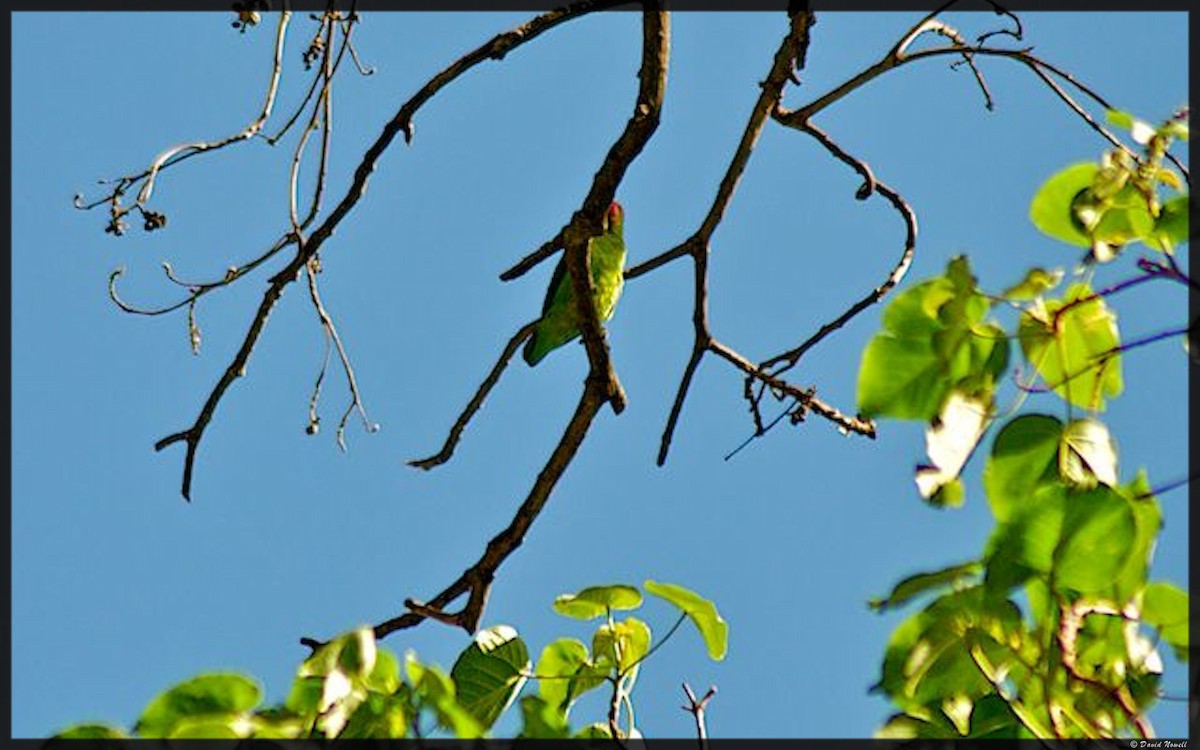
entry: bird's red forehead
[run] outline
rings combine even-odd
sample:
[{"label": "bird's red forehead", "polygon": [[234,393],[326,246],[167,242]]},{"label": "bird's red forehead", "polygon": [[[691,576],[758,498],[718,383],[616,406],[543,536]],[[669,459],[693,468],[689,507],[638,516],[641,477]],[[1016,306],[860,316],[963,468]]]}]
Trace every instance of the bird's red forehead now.
[{"label": "bird's red forehead", "polygon": [[619,221],[623,218],[623,208],[617,201],[613,201],[610,205],[606,213],[606,217],[610,222]]}]

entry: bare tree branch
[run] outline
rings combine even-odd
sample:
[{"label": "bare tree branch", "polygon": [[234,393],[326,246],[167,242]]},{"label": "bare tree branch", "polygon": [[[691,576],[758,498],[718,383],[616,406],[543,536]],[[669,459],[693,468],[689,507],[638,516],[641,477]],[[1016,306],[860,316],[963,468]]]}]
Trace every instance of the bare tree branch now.
[{"label": "bare tree branch", "polygon": [[[124,226],[122,218],[135,209],[147,217],[147,229],[154,229],[165,223],[165,216],[145,211],[145,205],[151,197],[158,174],[165,169],[198,154],[215,151],[235,143],[249,140],[259,133],[271,115],[275,101],[282,70],[283,51],[287,28],[291,17],[291,11],[285,11],[280,14],[273,51],[272,69],[260,113],[254,120],[239,132],[221,139],[181,144],[168,149],[157,156],[149,167],[142,172],[121,177],[107,182],[116,185],[109,194],[91,203],[84,203],[82,196],[75,196],[75,207],[86,211],[105,203],[109,204],[111,217],[108,231],[121,235]],[[121,206],[121,199],[127,190],[141,182],[134,205],[126,207]]]},{"label": "bare tree branch", "polygon": [[698,699],[688,684],[684,682],[682,686],[688,700],[688,705],[681,707],[693,716],[696,727],[697,736],[701,750],[707,750],[708,742],[706,724],[706,712],[707,706],[718,690],[712,685],[702,698]]},{"label": "bare tree branch", "polygon": [[410,466],[427,470],[444,463],[451,458],[463,431],[499,379],[509,361],[523,342],[529,337],[540,322],[535,319],[521,328],[510,339],[494,366],[451,428],[445,441],[438,453],[425,458],[408,461]]},{"label": "bare tree branch", "polygon": [[700,227],[684,242],[630,269],[626,275],[630,280],[686,255],[692,257],[694,274],[693,347],[683,374],[661,439],[657,462],[660,466],[664,464],[681,411],[696,370],[705,352],[711,348],[713,338],[709,328],[707,314],[707,262],[712,234],[720,223],[771,112],[777,107],[785,85],[803,65],[809,42],[810,27],[815,23],[815,15],[810,11],[797,11],[789,17],[789,29],[774,56],[771,68],[761,87],[761,92],[752,109],[739,143],[720,183],[715,197]]},{"label": "bare tree branch", "polygon": [[286,287],[296,279],[309,261],[363,196],[370,176],[383,153],[399,133],[403,132],[407,141],[411,141],[413,130],[412,118],[422,105],[443,88],[480,63],[490,59],[501,59],[509,52],[561,23],[602,8],[618,4],[615,0],[598,0],[594,2],[581,2],[539,15],[527,23],[497,36],[453,63],[435,76],[401,107],[364,154],[344,197],[307,239],[296,239],[297,253],[286,266],[269,279],[269,286],[245,335],[238,353],[212,391],[192,427],[162,439],[156,445],[157,451],[175,442],[186,440],[188,447],[185,462],[182,492],[185,499],[190,499],[190,487],[196,450],[204,431],[225,391],[245,366],[270,312]]}]

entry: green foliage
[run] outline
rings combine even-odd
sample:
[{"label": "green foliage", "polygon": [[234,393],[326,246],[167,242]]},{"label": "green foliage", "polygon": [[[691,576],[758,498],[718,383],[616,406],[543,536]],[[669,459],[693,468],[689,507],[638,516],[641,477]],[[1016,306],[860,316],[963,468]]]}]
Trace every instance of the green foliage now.
[{"label": "green foliage", "polygon": [[648,592],[671,603],[689,617],[699,630],[705,642],[710,658],[717,661],[724,659],[727,651],[727,624],[717,611],[713,603],[693,592],[680,586],[646,580],[645,587]]},{"label": "green foliage", "polygon": [[[1095,414],[1121,393],[1121,342],[1115,314],[1085,277],[1054,296],[1064,272],[1036,267],[998,296],[978,289],[964,258],[953,258],[943,275],[921,282],[895,298],[883,313],[883,329],[864,350],[857,389],[863,414],[927,421],[926,444],[929,462],[916,468],[920,496],[939,507],[961,503],[964,483],[958,477],[997,415],[996,391],[1008,368],[1006,340],[1018,339],[1028,367],[1021,374],[1046,385],[1022,384],[1017,406],[1033,391],[1055,395],[1066,412],[1065,419],[1043,413],[1012,414],[998,426],[983,468],[982,485],[996,524],[979,559],[904,578],[887,595],[868,602],[878,612],[926,599],[926,605],[895,628],[886,650],[877,689],[899,709],[876,733],[885,738],[1089,738],[1142,735],[1147,729],[1141,717],[1156,700],[1163,665],[1149,628],[1183,660],[1188,646],[1187,592],[1149,577],[1155,540],[1162,525],[1161,509],[1143,470],[1122,485],[1116,440]],[[1162,165],[1170,140],[1187,138],[1186,122],[1176,117],[1156,129],[1123,113],[1110,113],[1110,123],[1127,128],[1146,153],[1111,151],[1097,164],[1073,165],[1050,178],[1036,193],[1029,212],[1035,226],[1052,237],[1091,250],[1081,274],[1091,276],[1094,262],[1111,260],[1127,244],[1138,241],[1155,251],[1173,253],[1187,238],[1187,194],[1161,199],[1160,189],[1180,190],[1180,179]],[[987,315],[1016,307],[1018,318],[1008,333]]]},{"label": "green foliage", "polygon": [[1088,261],[1107,262],[1115,258],[1125,245],[1138,241],[1158,251],[1170,253],[1188,239],[1187,194],[1172,195],[1164,202],[1161,191],[1180,193],[1184,183],[1177,172],[1163,166],[1165,155],[1174,140],[1188,140],[1188,127],[1185,117],[1175,116],[1155,128],[1125,112],[1110,111],[1107,116],[1111,124],[1129,130],[1133,140],[1145,148],[1140,158],[1130,150],[1118,148],[1104,154],[1099,163],[1076,164],[1053,175],[1038,190],[1031,204],[1030,217],[1037,228],[1050,236],[1070,244],[1090,248]]},{"label": "green foliage", "polygon": [[1073,404],[1084,408],[1096,410],[1104,408],[1104,400],[1119,395],[1123,386],[1120,367],[1119,338],[1116,316],[1086,284],[1076,284],[1069,288],[1063,298],[1058,300],[1037,298],[1023,309],[1018,332],[1022,350],[1029,364],[1054,391]]},{"label": "green foliage", "polygon": [[[633,723],[631,695],[641,665],[689,618],[696,624],[714,661],[726,653],[727,627],[712,602],[681,586],[645,581],[645,588],[683,612],[664,637],[655,642],[649,624],[635,617],[614,618],[614,610],[638,609],[644,600],[640,589],[631,585],[593,586],[555,599],[555,610],[574,619],[605,618],[593,631],[591,649],[578,639],[563,637],[545,645],[534,668],[526,645],[514,628],[503,624],[478,631],[448,674],[436,665],[422,663],[412,651],[405,654],[403,666],[393,653],[377,647],[373,630],[365,627],[339,636],[315,650],[300,666],[286,699],[281,704],[259,709],[263,693],[255,681],[237,674],[205,674],[186,681],[152,699],[130,734],[142,738],[216,738],[243,739],[456,737],[467,740],[486,736],[532,678],[538,682],[538,692],[520,697],[521,738],[537,739],[642,737]],[[569,721],[570,708],[583,694],[607,685],[610,689],[611,722],[596,722],[573,731]],[[109,739],[130,737],[121,728],[88,722],[57,733],[56,739]]]},{"label": "green foliage", "polygon": [[988,401],[998,376],[1008,364],[1008,341],[1000,327],[985,319],[991,301],[977,288],[965,256],[951,259],[945,275],[925,281],[898,295],[883,313],[884,330],[870,341],[864,353],[858,379],[858,404],[863,415],[926,420],[934,418],[954,389],[981,400]]}]

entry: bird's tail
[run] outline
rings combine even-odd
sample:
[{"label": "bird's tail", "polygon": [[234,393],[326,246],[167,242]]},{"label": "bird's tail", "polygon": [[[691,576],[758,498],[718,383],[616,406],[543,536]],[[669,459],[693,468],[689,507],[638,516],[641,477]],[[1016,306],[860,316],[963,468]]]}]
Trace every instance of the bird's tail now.
[{"label": "bird's tail", "polygon": [[523,349],[522,356],[528,366],[533,367],[546,355],[547,351],[543,350],[538,344],[539,336],[539,329],[535,328],[532,334],[526,342]]}]

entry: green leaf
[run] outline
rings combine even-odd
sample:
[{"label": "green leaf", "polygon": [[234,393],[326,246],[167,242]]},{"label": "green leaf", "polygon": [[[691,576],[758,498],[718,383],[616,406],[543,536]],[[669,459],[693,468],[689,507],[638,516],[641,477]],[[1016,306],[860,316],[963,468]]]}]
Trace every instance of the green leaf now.
[{"label": "green leaf", "polygon": [[1163,639],[1172,646],[1177,658],[1181,661],[1187,661],[1189,642],[1189,630],[1188,593],[1171,584],[1163,582],[1152,582],[1146,586],[1142,599],[1141,618],[1144,622],[1158,629]]},{"label": "green leaf", "polygon": [[457,699],[455,685],[452,679],[436,666],[422,664],[410,650],[405,656],[405,667],[418,708],[423,709],[431,709],[436,717],[439,725],[452,731],[457,738],[470,739],[482,737],[486,729],[473,714],[461,705]]},{"label": "green leaf", "polygon": [[254,727],[252,735],[255,739],[294,739],[308,732],[313,723],[313,717],[300,717],[284,707],[273,707],[258,711],[251,717]]},{"label": "green leaf", "polygon": [[1012,301],[1020,301],[1031,300],[1056,287],[1062,280],[1064,273],[1062,268],[1047,270],[1039,267],[1029,268],[1021,281],[1002,292],[1001,296]]},{"label": "green leaf", "polygon": [[[570,706],[570,679],[576,675],[580,668],[589,662],[587,647],[579,640],[568,638],[561,638],[546,645],[541,652],[535,671],[539,679],[538,687],[541,698],[552,707],[566,712]],[[604,681],[600,680],[583,688],[582,692],[597,686]]]},{"label": "green leaf", "polygon": [[[981,586],[942,595],[923,610],[906,619],[892,634],[885,653],[881,680],[874,689],[883,691],[902,709],[910,713],[932,704],[939,707],[945,697],[953,695],[974,700],[994,692],[994,686],[983,674],[972,653],[976,648],[993,668],[1013,670],[1022,668],[1009,644],[1018,643],[1023,631],[1019,609],[1010,601],[987,596]],[[943,716],[942,720],[953,733],[952,724]],[[942,712],[938,710],[925,718],[932,719]]]},{"label": "green leaf", "polygon": [[874,739],[954,739],[957,735],[945,727],[922,718],[907,714],[895,714],[881,727],[874,734]]},{"label": "green leaf", "polygon": [[479,631],[474,637],[473,643],[461,653],[451,671],[451,677],[455,684],[458,702],[478,719],[484,728],[490,728],[515,698],[523,685],[532,666],[526,645],[513,628],[501,625]]},{"label": "green leaf", "polygon": [[225,715],[208,715],[193,717],[183,717],[173,727],[167,739],[239,739],[248,737],[255,726],[244,714],[227,714]]},{"label": "green leaf", "polygon": [[359,681],[367,678],[374,669],[377,653],[373,628],[364,626],[341,636],[337,639],[340,643],[341,648],[337,652],[337,662],[338,668],[353,680]]},{"label": "green leaf", "polygon": [[1170,252],[1189,241],[1189,196],[1185,194],[1171,198],[1165,202],[1149,237],[1142,238],[1144,242],[1152,248],[1166,252]]},{"label": "green leaf", "polygon": [[352,712],[344,728],[338,735],[338,740],[353,739],[394,739],[403,738],[407,734],[410,718],[406,701],[399,696],[372,693]]},{"label": "green leaf", "polygon": [[965,503],[965,486],[957,476],[939,484],[931,497],[927,501],[933,508],[959,508]]},{"label": "green leaf", "polygon": [[[958,479],[959,475],[982,436],[989,421],[989,411],[988,404],[955,391],[946,400],[939,415],[925,432],[926,451],[929,459],[929,464],[917,466],[915,480],[922,497],[932,502],[940,498],[943,505],[953,500],[952,494],[957,487],[959,505],[962,498],[962,486]],[[949,486],[949,494],[942,491]]]},{"label": "green leaf", "polygon": [[728,628],[727,624],[718,612],[714,603],[692,591],[677,585],[646,580],[644,584],[646,591],[667,601],[685,613],[698,628],[705,642],[709,657],[716,661],[724,660],[727,650]]},{"label": "green leaf", "polygon": [[1028,413],[1006,423],[993,442],[991,454],[984,466],[982,480],[994,517],[1001,522],[1008,520],[1015,505],[1031,495],[1038,484],[1057,479],[1057,460],[1062,433],[1062,423],[1053,416]]},{"label": "green leaf", "polygon": [[1134,517],[1137,530],[1133,547],[1130,552],[1130,561],[1114,583],[1112,596],[1115,600],[1123,602],[1129,601],[1145,587],[1155,542],[1162,527],[1162,515],[1160,506],[1151,489],[1145,469],[1138,471],[1133,480],[1117,488],[1118,492],[1129,501]]},{"label": "green leaf", "polygon": [[399,666],[396,656],[386,649],[379,649],[377,653],[374,667],[365,681],[366,686],[372,690],[384,693],[394,693],[400,685]]},{"label": "green leaf", "polygon": [[978,290],[965,257],[959,256],[949,261],[945,275],[924,281],[897,296],[883,311],[883,330],[868,343],[861,360],[857,386],[859,409],[864,416],[886,416],[895,418],[931,420],[937,415],[949,393],[958,386],[966,395],[989,402],[996,377],[1007,365],[1008,342],[1002,330],[982,320],[990,307],[989,299]]},{"label": "green leaf", "polygon": [[1059,482],[1037,485],[1030,496],[1023,499],[1012,508],[1008,518],[997,525],[989,540],[985,557],[985,587],[994,594],[1002,595],[1036,575],[1048,575],[1053,567],[1055,553],[1061,536],[1067,500],[1065,487]]},{"label": "green leaf", "polygon": [[1064,480],[1076,487],[1089,489],[1099,484],[1114,487],[1117,483],[1117,452],[1115,443],[1104,424],[1095,419],[1085,418],[1070,422],[1063,431],[1059,454],[1059,471]]},{"label": "green leaf", "polygon": [[886,334],[879,334],[870,341],[864,351],[858,376],[857,397],[860,412],[866,417],[885,416],[900,419],[932,419],[952,386],[929,342],[914,342],[902,340]]},{"label": "green leaf", "polygon": [[527,695],[520,700],[523,719],[523,727],[518,737],[532,739],[561,739],[570,737],[571,732],[564,713],[554,707],[540,696]]},{"label": "green leaf", "polygon": [[611,739],[611,734],[608,725],[600,722],[595,722],[580,729],[575,735],[575,739]]},{"label": "green leaf", "polygon": [[1167,136],[1187,142],[1189,138],[1189,126],[1187,120],[1177,119],[1173,118],[1163,126],[1162,131]]},{"label": "green leaf", "polygon": [[912,599],[923,594],[950,586],[959,586],[964,583],[976,579],[984,568],[981,563],[974,560],[935,571],[916,574],[905,578],[895,585],[887,597],[871,599],[867,604],[875,611],[880,612],[903,605]]},{"label": "green leaf", "polygon": [[1086,594],[1107,591],[1129,561],[1136,538],[1136,523],[1130,503],[1125,497],[1106,487],[1101,486],[1088,492],[1073,494],[1068,497],[1062,531],[1062,538],[1054,556],[1054,582],[1059,591],[1073,591]]},{"label": "green leaf", "polygon": [[1015,739],[1020,737],[1020,725],[1005,699],[997,694],[991,694],[976,701],[971,714],[969,736],[973,738],[988,739]]},{"label": "green leaf", "polygon": [[639,590],[632,585],[616,584],[615,585],[588,587],[574,594],[564,594],[557,597],[553,604],[555,611],[562,615],[582,620],[588,620],[603,616],[611,610],[629,610],[642,606],[642,596]]},{"label": "green leaf", "polygon": [[134,730],[143,738],[166,738],[180,720],[212,714],[225,714],[243,712],[253,709],[262,699],[261,689],[254,681],[242,675],[217,673],[202,675],[188,680],[155,697],[141,715]]},{"label": "green leaf", "polygon": [[646,623],[634,617],[630,617],[613,623],[611,627],[607,624],[601,625],[596,631],[593,638],[593,653],[597,661],[606,660],[616,666],[619,674],[624,675],[629,673],[648,652],[651,639],[651,631]]},{"label": "green leaf", "polygon": [[1093,243],[1075,213],[1075,201],[1080,194],[1090,189],[1099,168],[1097,164],[1089,162],[1070,166],[1049,178],[1039,189],[1032,200],[1030,208],[1030,219],[1039,230],[1052,237],[1076,246],[1089,247]]},{"label": "green leaf", "polygon": [[1092,230],[1093,242],[1102,242],[1107,244],[1121,246],[1152,235],[1155,227],[1155,220],[1146,204],[1144,197],[1130,185],[1115,199],[1125,203],[1109,208],[1104,212]]},{"label": "green leaf", "polygon": [[287,708],[298,715],[311,718],[317,714],[323,693],[325,680],[324,676],[302,676],[295,679],[285,703]]},{"label": "green leaf", "polygon": [[1119,355],[1116,351],[1120,343],[1115,315],[1100,297],[1095,297],[1087,284],[1077,284],[1070,288],[1063,299],[1046,301],[1044,305],[1035,304],[1023,312],[1019,326],[1019,337],[1026,359],[1053,390],[1071,403],[1087,409],[1102,410],[1106,399],[1117,396],[1123,388]]},{"label": "green leaf", "polygon": [[72,726],[54,735],[52,739],[121,739],[128,737],[121,729],[109,725],[97,723],[85,723]]},{"label": "green leaf", "polygon": [[1111,109],[1106,111],[1105,118],[1107,122],[1117,128],[1128,130],[1133,127],[1135,120],[1134,116],[1130,113],[1122,110],[1115,110]]}]

